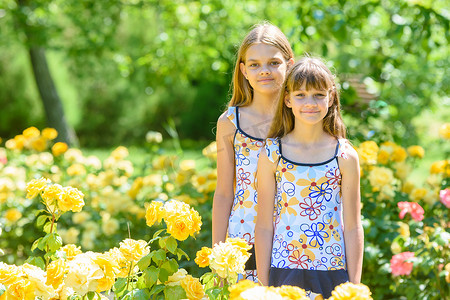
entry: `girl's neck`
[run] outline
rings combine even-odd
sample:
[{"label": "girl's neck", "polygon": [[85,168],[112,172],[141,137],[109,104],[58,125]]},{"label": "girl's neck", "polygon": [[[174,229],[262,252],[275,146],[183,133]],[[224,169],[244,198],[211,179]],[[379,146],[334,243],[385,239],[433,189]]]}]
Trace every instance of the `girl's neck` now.
[{"label": "girl's neck", "polygon": [[324,141],[333,137],[331,136],[323,130],[322,123],[318,123],[313,125],[302,124],[301,126],[297,124],[295,125],[293,130],[289,133],[287,137],[286,142],[292,141],[293,142],[297,142],[301,143],[305,145],[312,145],[320,143]]},{"label": "girl's neck", "polygon": [[278,95],[270,94],[258,94],[254,93],[252,102],[250,105],[255,112],[261,115],[269,115],[273,116],[275,111],[276,105],[276,100],[278,99]]}]

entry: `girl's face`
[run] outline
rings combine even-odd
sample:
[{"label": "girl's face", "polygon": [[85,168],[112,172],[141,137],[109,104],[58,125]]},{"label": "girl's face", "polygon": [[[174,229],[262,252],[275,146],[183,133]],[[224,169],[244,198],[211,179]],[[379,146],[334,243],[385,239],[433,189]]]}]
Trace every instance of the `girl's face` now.
[{"label": "girl's face", "polygon": [[293,62],[292,58],[289,62],[286,62],[280,49],[276,47],[262,43],[258,43],[248,47],[244,62],[240,62],[240,69],[244,76],[246,77],[253,89],[254,93],[269,94],[278,93],[284,81],[288,64]]},{"label": "girl's face", "polygon": [[286,95],[285,104],[287,107],[291,108],[295,118],[295,122],[300,122],[306,124],[313,125],[322,122],[332,104],[332,101],[330,97],[330,90],[326,90],[306,89],[306,82],[297,90],[293,91]]}]

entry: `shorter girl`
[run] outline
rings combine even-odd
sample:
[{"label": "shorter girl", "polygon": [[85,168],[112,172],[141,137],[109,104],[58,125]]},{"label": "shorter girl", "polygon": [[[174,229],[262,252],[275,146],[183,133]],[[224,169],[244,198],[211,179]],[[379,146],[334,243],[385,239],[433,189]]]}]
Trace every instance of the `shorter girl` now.
[{"label": "shorter girl", "polygon": [[258,277],[263,284],[276,286],[287,285],[295,285],[307,290],[311,299],[329,298],[333,289],[338,285],[347,281],[359,284],[361,275],[363,250],[363,231],[360,220],[360,188],[358,155],[345,139],[345,129],[340,112],[339,96],[332,73],[321,60],[305,56],[289,70],[265,147],[266,151],[261,152],[257,171],[258,213],[255,232],[256,257]]}]

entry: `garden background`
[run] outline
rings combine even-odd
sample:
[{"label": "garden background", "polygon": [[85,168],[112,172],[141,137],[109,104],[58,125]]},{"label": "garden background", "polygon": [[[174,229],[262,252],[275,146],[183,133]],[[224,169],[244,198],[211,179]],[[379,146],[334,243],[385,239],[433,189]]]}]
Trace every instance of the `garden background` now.
[{"label": "garden background", "polygon": [[[60,184],[78,187],[85,195],[86,207],[81,212],[61,217],[58,229],[64,243],[80,244],[83,250],[105,251],[127,237],[149,240],[154,231],[145,226],[145,204],[156,199],[177,199],[186,202],[199,211],[203,221],[202,229],[197,238],[184,241],[181,245],[192,259],[179,264],[197,277],[205,272],[192,261],[201,246],[210,246],[211,206],[215,183],[214,141],[215,123],[230,97],[230,83],[238,44],[253,24],[267,20],[280,27],[290,41],[297,56],[305,52],[325,58],[338,75],[341,92],[342,109],[350,140],[359,150],[362,167],[363,222],[366,236],[363,281],[371,290],[375,299],[436,299],[449,294],[448,282],[449,239],[448,210],[438,194],[449,185],[449,123],[450,118],[448,41],[450,12],[445,0],[371,1],[274,1],[102,0],[0,0],[0,187],[1,261],[20,264],[38,250],[31,252],[31,243],[43,233],[35,223],[35,211],[41,209],[39,201],[26,199],[25,184],[33,178],[45,176]],[[392,256],[407,251],[415,252],[414,269],[410,275],[392,276],[390,265]],[[400,218],[398,202],[417,202],[425,209],[425,219]],[[58,130],[56,141],[42,132],[22,131],[32,126],[42,130],[48,126]],[[51,148],[57,140],[68,143],[72,148],[64,154],[52,152]],[[416,145],[422,147],[425,155],[417,148],[407,148]]]}]

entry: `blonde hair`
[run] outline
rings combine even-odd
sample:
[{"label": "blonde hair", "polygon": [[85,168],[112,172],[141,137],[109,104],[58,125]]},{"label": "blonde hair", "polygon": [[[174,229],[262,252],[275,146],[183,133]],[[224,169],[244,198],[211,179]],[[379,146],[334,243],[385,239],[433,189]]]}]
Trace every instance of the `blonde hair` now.
[{"label": "blonde hair", "polygon": [[287,73],[282,89],[286,92],[281,93],[272,124],[268,136],[270,138],[281,138],[293,130],[295,123],[295,118],[292,112],[292,109],[287,107],[284,100],[293,91],[299,90],[304,84],[307,90],[313,89],[325,91],[329,94],[332,104],[323,120],[323,130],[327,133],[337,138],[346,138],[346,128],[343,122],[340,110],[340,104],[339,93],[336,87],[334,76],[321,59],[305,56],[292,66]]},{"label": "blonde hair", "polygon": [[257,24],[253,26],[251,31],[246,35],[239,48],[231,85],[232,95],[231,99],[228,104],[228,106],[247,106],[252,102],[253,96],[253,90],[249,83],[240,70],[240,63],[245,63],[245,56],[250,46],[259,43],[270,45],[280,49],[286,62],[294,56],[292,49],[288,40],[281,30],[276,26],[268,22],[262,22],[264,23]]}]

